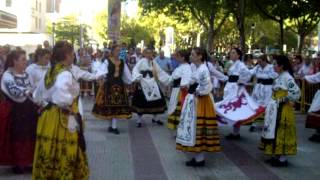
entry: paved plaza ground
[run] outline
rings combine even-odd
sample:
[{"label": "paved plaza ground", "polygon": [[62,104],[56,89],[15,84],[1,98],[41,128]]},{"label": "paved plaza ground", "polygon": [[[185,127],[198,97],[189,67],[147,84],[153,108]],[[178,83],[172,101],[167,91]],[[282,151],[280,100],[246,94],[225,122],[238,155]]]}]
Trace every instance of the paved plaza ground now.
[{"label": "paved plaza ground", "polygon": [[[274,168],[264,163],[265,158],[257,147],[260,138],[259,133],[249,133],[247,125],[241,129],[242,140],[236,141],[226,141],[223,137],[232,131],[230,127],[219,127],[219,131],[221,135],[223,151],[220,153],[207,154],[207,165],[203,168],[191,168],[184,165],[185,161],[189,159],[185,154],[175,150],[175,142],[173,132],[164,127],[152,124],[150,116],[144,116],[145,127],[140,128],[136,128],[135,123],[136,115],[130,121],[122,121],[118,124],[121,135],[114,135],[107,132],[108,122],[104,121],[99,121],[90,114],[92,106],[93,98],[85,98],[84,101],[85,108],[86,128],[87,151],[92,180],[245,180],[249,179],[256,180],[315,180],[320,179],[320,143],[312,143],[307,140],[309,136],[313,133],[313,130],[304,129],[305,115],[297,113],[297,122],[298,152],[297,156],[289,157],[289,167],[285,168]],[[0,180],[18,180],[31,179],[31,174],[18,176],[11,173],[11,169],[7,167],[0,167]],[[166,114],[160,117],[165,120]]]}]

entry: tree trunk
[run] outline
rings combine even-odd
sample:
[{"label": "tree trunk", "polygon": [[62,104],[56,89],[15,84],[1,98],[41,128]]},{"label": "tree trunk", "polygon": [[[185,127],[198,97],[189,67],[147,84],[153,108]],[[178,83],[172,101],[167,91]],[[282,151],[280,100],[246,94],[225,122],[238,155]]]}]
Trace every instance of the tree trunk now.
[{"label": "tree trunk", "polygon": [[305,40],[306,36],[303,34],[299,34],[300,39],[298,49],[298,54],[301,54],[303,49],[303,47]]},{"label": "tree trunk", "polygon": [[280,52],[283,52],[284,36],[284,26],[283,28],[284,21],[282,17],[281,17],[279,22],[280,30],[280,43],[279,41],[280,48]]},{"label": "tree trunk", "polygon": [[246,51],[245,42],[245,27],[244,29],[245,17],[244,13],[245,7],[245,0],[239,0],[239,17],[237,18],[239,22],[238,21],[238,26],[240,37],[240,47],[243,53],[247,52]]},{"label": "tree trunk", "polygon": [[208,35],[207,46],[207,48],[206,46],[208,52],[210,52],[212,50],[214,39],[214,23],[215,19],[214,16],[211,16],[209,23]]}]

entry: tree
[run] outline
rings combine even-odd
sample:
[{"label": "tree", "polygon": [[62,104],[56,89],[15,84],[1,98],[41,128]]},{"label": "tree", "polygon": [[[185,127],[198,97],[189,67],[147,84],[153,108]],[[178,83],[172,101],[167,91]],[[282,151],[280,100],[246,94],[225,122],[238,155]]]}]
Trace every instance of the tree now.
[{"label": "tree", "polygon": [[[79,46],[80,46],[80,23],[78,23],[78,21],[75,15],[72,15],[64,17],[61,19],[59,19],[55,26],[55,33],[54,31],[55,38],[57,41],[62,40],[67,40],[71,42],[74,46],[75,44]],[[84,25],[81,25],[83,29],[83,38],[84,42],[87,42],[89,38],[88,37],[87,32],[88,26],[83,24]],[[48,33],[52,35],[53,34],[52,29],[52,23],[49,23],[47,26]]]},{"label": "tree", "polygon": [[211,51],[214,43],[214,38],[220,30],[223,24],[229,15],[230,13],[227,11],[225,11],[225,0],[200,0],[202,1],[196,0],[140,0],[140,5],[143,7],[144,13],[148,13],[154,11],[158,12],[162,12],[169,16],[173,15],[181,22],[186,22],[190,19],[189,13],[191,14],[192,18],[196,20],[198,24],[202,26],[207,33],[208,34],[207,47],[208,50]]},{"label": "tree", "polygon": [[256,6],[259,10],[259,11],[262,15],[263,16],[276,22],[279,24],[280,33],[279,44],[282,52],[282,48],[284,43],[284,21],[289,18],[290,10],[290,8],[292,4],[292,0],[260,0],[258,1],[254,1]]},{"label": "tree", "polygon": [[308,35],[316,28],[320,20],[320,2],[317,0],[307,0],[309,1],[301,0],[296,0],[294,1],[293,1],[290,13],[290,17],[288,21],[287,22],[289,28],[294,32],[299,35],[299,43],[297,53],[301,54],[306,37]]},{"label": "tree", "polygon": [[130,19],[129,17],[125,16],[124,15],[121,21],[121,37],[120,41],[123,42],[125,42],[130,45],[128,46],[134,47],[138,44],[137,43],[143,40],[146,45],[150,47],[154,40],[154,39],[152,35],[152,29],[151,29],[140,24],[139,23],[138,21],[134,19]]},{"label": "tree", "polygon": [[230,11],[234,16],[236,20],[237,27],[239,31],[240,37],[240,47],[243,52],[245,52],[246,48],[245,43],[246,40],[245,35],[245,16],[246,0],[227,0],[228,7],[230,10]]}]

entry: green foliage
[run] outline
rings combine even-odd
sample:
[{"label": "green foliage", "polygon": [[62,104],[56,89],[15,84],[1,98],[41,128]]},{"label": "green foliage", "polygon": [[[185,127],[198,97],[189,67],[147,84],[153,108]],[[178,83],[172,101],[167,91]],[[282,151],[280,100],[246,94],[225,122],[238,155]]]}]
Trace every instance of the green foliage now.
[{"label": "green foliage", "polygon": [[[58,20],[54,27],[55,31],[54,30],[55,40],[57,41],[62,40],[66,40],[70,41],[73,45],[77,45],[80,46],[80,24],[79,24],[76,16],[74,15],[69,15],[71,16],[62,17],[64,18]],[[83,41],[86,42],[88,41],[87,29],[90,28],[86,25],[82,24],[83,32]],[[53,23],[49,23],[47,26],[48,33],[52,35],[53,33]]]}]

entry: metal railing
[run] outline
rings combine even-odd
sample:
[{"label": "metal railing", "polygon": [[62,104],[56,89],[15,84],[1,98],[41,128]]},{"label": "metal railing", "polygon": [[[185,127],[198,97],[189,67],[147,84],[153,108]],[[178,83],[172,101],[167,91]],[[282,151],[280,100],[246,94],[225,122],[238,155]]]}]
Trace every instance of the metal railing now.
[{"label": "metal railing", "polygon": [[301,97],[299,101],[298,102],[300,106],[300,111],[304,113],[307,112],[312,102],[313,98],[317,91],[318,90],[320,89],[320,84],[310,84],[308,83],[304,80],[300,79],[296,79],[296,80],[301,86]]}]

